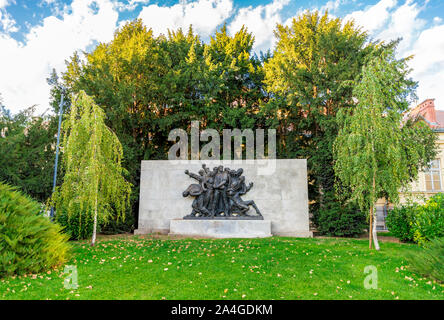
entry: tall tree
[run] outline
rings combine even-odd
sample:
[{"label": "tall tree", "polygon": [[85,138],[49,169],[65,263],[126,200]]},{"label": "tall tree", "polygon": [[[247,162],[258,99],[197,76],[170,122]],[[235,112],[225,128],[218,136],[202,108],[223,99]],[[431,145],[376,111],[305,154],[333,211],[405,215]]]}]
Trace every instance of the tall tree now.
[{"label": "tall tree", "polygon": [[65,173],[63,183],[55,192],[53,198],[57,210],[65,210],[69,216],[79,208],[82,215],[92,214],[94,222],[91,246],[95,244],[98,219],[105,222],[112,216],[124,218],[126,209],[129,204],[129,199],[131,187],[124,177],[125,171],[121,165],[123,155],[122,146],[117,137],[104,123],[105,113],[84,91],[80,91],[78,95],[73,99],[69,117],[63,124],[64,138],[62,146],[63,150],[63,161],[65,168]]},{"label": "tall tree", "polygon": [[264,91],[263,78],[263,69],[261,61],[252,52],[254,38],[244,26],[231,37],[228,33],[225,24],[221,29],[216,31],[215,35],[211,37],[210,43],[205,46],[204,56],[208,70],[206,79],[212,84],[208,93],[211,98],[206,105],[204,121],[213,128],[221,131],[226,128],[256,128],[261,126],[261,120],[257,114],[262,103],[268,99],[267,95]]},{"label": "tall tree", "polygon": [[338,117],[343,124],[334,144],[335,157],[335,171],[342,184],[348,188],[350,198],[356,200],[362,210],[366,210],[369,214],[369,248],[374,240],[375,249],[379,250],[376,229],[376,219],[374,207],[377,200],[384,196],[389,200],[396,203],[399,198],[399,191],[413,179],[417,177],[418,171],[434,157],[435,151],[434,145],[436,137],[431,129],[422,122],[403,121],[404,115],[413,99],[416,86],[415,82],[407,78],[410,71],[407,65],[407,59],[395,60],[394,49],[387,49],[381,54],[375,56],[363,67],[361,79],[357,83],[353,91],[354,96],[357,100],[357,107],[351,112],[347,110],[340,110]]},{"label": "tall tree", "polygon": [[[83,90],[102,106],[106,116],[106,123],[116,134],[121,142],[126,156],[121,165],[129,171],[128,181],[133,184],[132,201],[133,212],[137,214],[138,191],[140,171],[140,161],[144,159],[166,159],[171,144],[168,140],[168,133],[174,128],[190,129],[190,120],[198,120],[201,124],[201,129],[212,128],[219,130],[226,128],[245,128],[262,127],[263,122],[258,114],[260,104],[266,97],[263,91],[263,69],[260,61],[252,53],[253,37],[244,27],[233,36],[229,36],[225,27],[217,31],[208,44],[203,43],[190,26],[187,33],[180,29],[171,31],[166,35],[154,36],[152,30],[146,28],[140,20],[135,20],[124,25],[116,32],[112,41],[98,45],[91,53],[86,54],[85,63],[81,62],[77,55],[73,55],[68,63],[68,70],[62,77],[63,84],[72,92]],[[59,93],[55,89],[52,94],[56,102]]]},{"label": "tall tree", "polygon": [[317,213],[323,206],[325,198],[334,199],[333,143],[337,135],[339,125],[336,120],[337,110],[353,108],[354,104],[352,93],[353,86],[351,81],[358,77],[366,60],[373,51],[378,50],[375,44],[369,42],[368,35],[351,21],[345,22],[338,18],[330,18],[327,11],[322,15],[318,12],[308,11],[293,19],[290,26],[278,25],[275,33],[278,40],[274,54],[265,64],[265,82],[273,97],[265,110],[267,117],[278,119],[274,122],[278,137],[278,155],[283,158],[307,158],[309,185],[309,196],[312,203],[311,207],[316,223]]},{"label": "tall tree", "polygon": [[33,107],[24,110],[14,115],[11,114],[7,109],[0,105],[0,180],[4,181],[10,184],[18,187],[31,197],[40,202],[44,202],[50,197],[52,190],[52,181],[55,151],[54,153],[55,136],[57,128],[57,123],[55,117],[50,115],[36,115]]}]

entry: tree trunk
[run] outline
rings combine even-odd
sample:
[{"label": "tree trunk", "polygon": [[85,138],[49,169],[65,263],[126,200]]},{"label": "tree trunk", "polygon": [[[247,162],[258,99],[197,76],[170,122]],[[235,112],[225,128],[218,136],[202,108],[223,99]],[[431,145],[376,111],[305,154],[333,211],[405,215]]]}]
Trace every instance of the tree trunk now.
[{"label": "tree trunk", "polygon": [[[96,181],[95,195],[95,199],[94,216],[94,220],[93,231],[91,247],[95,245],[97,228],[97,220],[98,196],[98,182]],[[96,157],[96,149],[94,149],[94,160]]]},{"label": "tree trunk", "polygon": [[[375,249],[378,250],[380,249],[379,244],[377,238],[377,228],[376,230],[377,222],[377,218],[374,211],[374,199],[370,200],[372,201],[370,207],[370,229],[369,240],[369,244],[370,250],[372,247],[372,237],[375,247]],[[375,194],[376,183],[375,180],[376,173],[374,169],[372,186],[373,190],[373,194]]]},{"label": "tree trunk", "polygon": [[373,229],[373,224],[372,220],[373,218],[373,214],[372,210],[373,208],[371,205],[369,216],[369,245],[369,249],[372,249],[372,243]]},{"label": "tree trunk", "polygon": [[[93,232],[91,246],[95,246],[97,227],[97,217],[98,197],[98,181],[95,181],[95,200],[94,215],[94,219]],[[93,150],[94,168],[97,169],[95,161],[96,160],[97,144],[97,137],[96,126],[94,128],[94,152]],[[94,115],[95,123],[96,124],[96,112]],[[97,176],[95,174],[95,176],[97,180]]]},{"label": "tree trunk", "polygon": [[95,204],[94,221],[93,229],[92,240],[91,246],[94,246],[95,244],[96,238],[97,222],[97,196],[96,194]]},{"label": "tree trunk", "polygon": [[375,249],[378,250],[380,249],[379,244],[377,237],[377,227],[376,229],[377,221],[377,217],[375,213],[374,212],[373,223],[373,238]]}]

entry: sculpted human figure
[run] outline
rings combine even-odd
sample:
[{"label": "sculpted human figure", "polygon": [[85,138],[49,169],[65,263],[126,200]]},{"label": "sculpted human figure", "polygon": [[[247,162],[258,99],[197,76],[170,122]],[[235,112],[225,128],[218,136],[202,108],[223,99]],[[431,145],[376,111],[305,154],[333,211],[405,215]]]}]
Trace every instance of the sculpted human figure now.
[{"label": "sculpted human figure", "polygon": [[183,193],[184,197],[193,196],[194,200],[192,204],[192,210],[191,214],[183,218],[213,218],[220,215],[223,211],[223,217],[233,217],[233,213],[238,217],[255,217],[247,214],[251,205],[254,208],[258,217],[263,218],[261,213],[253,200],[244,201],[241,196],[246,194],[252,187],[254,183],[250,183],[247,187],[243,173],[243,169],[231,170],[222,166],[214,167],[212,171],[203,164],[202,169],[198,171],[198,174],[192,173],[185,169],[185,174],[198,181],[200,184],[191,184]]},{"label": "sculpted human figure", "polygon": [[[215,174],[213,187],[214,189],[214,196],[211,209],[211,216],[213,217],[217,214],[224,212],[226,217],[230,215],[230,211],[228,199],[226,191],[229,181],[229,175],[227,170],[224,170],[222,165],[217,168],[217,173]],[[219,206],[220,199],[222,199],[223,207]]]},{"label": "sculpted human figure", "polygon": [[241,168],[237,169],[239,170],[231,170],[229,171],[230,177],[230,185],[229,183],[230,188],[232,188],[238,184],[239,184],[240,178],[243,173],[243,169]]},{"label": "sculpted human figure", "polygon": [[249,209],[249,206],[253,206],[257,214],[262,217],[261,213],[253,200],[249,200],[245,201],[240,197],[247,193],[253,186],[253,182],[250,182],[248,188],[245,183],[245,177],[241,176],[238,180],[231,184],[227,192],[230,198],[231,206],[231,213],[237,213],[240,215],[246,215],[246,213]]},{"label": "sculpted human figure", "polygon": [[203,184],[204,189],[205,189],[204,198],[204,202],[203,206],[207,208],[207,210],[211,210],[212,203],[214,196],[214,191],[213,187],[214,181],[214,177],[217,172],[218,171],[211,171],[207,168],[205,164],[203,164],[202,167],[205,172]]},{"label": "sculpted human figure", "polygon": [[206,174],[207,175],[208,175],[212,172],[211,171],[207,166],[206,168],[206,164],[202,164],[202,167]]},{"label": "sculpted human figure", "polygon": [[192,173],[189,172],[189,170],[185,170],[185,174],[186,174],[198,181],[199,181],[199,183],[203,189],[203,191],[207,191],[206,190],[204,185],[206,181],[206,178],[205,171],[202,169],[198,171],[199,175]]},{"label": "sculpted human figure", "polygon": [[195,198],[192,204],[193,209],[190,216],[195,216],[198,214],[205,216],[209,216],[211,214],[205,206],[205,195],[207,190],[205,185],[206,179],[204,170],[199,170],[199,175],[192,173],[185,169],[185,174],[186,174],[200,182],[197,184],[191,184],[183,193],[183,197],[194,196]]}]

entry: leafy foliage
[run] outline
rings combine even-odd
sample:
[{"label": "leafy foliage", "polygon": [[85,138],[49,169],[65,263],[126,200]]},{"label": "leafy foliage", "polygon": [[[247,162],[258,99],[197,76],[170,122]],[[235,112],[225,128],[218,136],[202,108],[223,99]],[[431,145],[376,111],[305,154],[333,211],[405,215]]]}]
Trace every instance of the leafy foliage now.
[{"label": "leafy foliage", "polygon": [[[64,232],[68,234],[71,240],[79,240],[84,239],[91,238],[93,232],[94,222],[92,213],[84,214],[83,210],[80,210],[80,205],[78,204],[73,208],[72,212],[68,213],[63,207],[59,207],[55,217],[57,222],[64,227]],[[100,229],[100,223],[99,225],[99,231]]]},{"label": "leafy foliage", "polygon": [[426,200],[424,204],[410,203],[394,208],[387,216],[386,221],[389,231],[396,237],[403,241],[413,241],[423,245],[429,241],[444,236],[444,193],[439,193]]},{"label": "leafy foliage", "polygon": [[395,208],[389,212],[386,218],[386,224],[388,229],[393,236],[404,242],[410,242],[414,240],[413,224],[414,222],[417,206],[415,205],[409,204],[407,205],[403,205]]},{"label": "leafy foliage", "polygon": [[[277,130],[277,158],[307,158],[308,164],[310,210],[315,214],[326,204],[325,195],[334,190],[335,180],[333,144],[344,123],[338,114],[341,110],[346,115],[356,107],[353,90],[360,80],[362,68],[371,58],[379,56],[388,48],[394,49],[395,43],[385,44],[371,41],[367,34],[352,23],[317,12],[306,12],[293,20],[290,26],[277,25],[277,44],[274,53],[261,54],[259,59],[252,51],[254,39],[245,27],[232,36],[228,35],[226,25],[216,31],[208,43],[203,43],[191,28],[186,33],[179,29],[157,37],[138,20],[128,22],[116,32],[112,41],[99,45],[82,60],[76,52],[70,59],[61,81],[73,94],[83,90],[104,108],[106,125],[119,137],[125,156],[121,164],[128,172],[128,180],[133,186],[130,202],[133,213],[137,215],[140,169],[140,161],[144,159],[166,159],[170,143],[167,138],[171,129],[180,128],[190,130],[190,120],[200,120],[201,130],[209,128],[218,130],[234,128],[271,128]],[[421,125],[414,121],[409,121],[402,127],[404,155],[413,156],[405,166],[410,180],[416,176],[416,165],[428,160],[428,154],[411,152],[419,142],[430,148],[432,143],[426,128],[418,130]],[[60,91],[54,86],[52,93],[55,111]],[[399,69],[395,79],[405,83],[406,73]],[[350,187],[344,184],[340,189],[346,191]],[[333,199],[342,203],[345,199]]]},{"label": "leafy foliage", "polygon": [[326,195],[325,200],[326,204],[315,214],[314,219],[317,229],[322,235],[346,237],[354,237],[364,233],[367,225],[366,220],[366,214],[358,209],[357,207],[349,204],[342,204],[336,200],[334,195]]},{"label": "leafy foliage", "polygon": [[45,271],[50,268],[61,264],[67,260],[70,246],[67,244],[68,237],[60,231],[63,229],[57,224],[51,222],[48,218],[41,215],[42,207],[39,203],[18,192],[15,188],[2,183],[0,183],[0,277],[17,274],[34,273]]},{"label": "leafy foliage", "polygon": [[55,152],[53,147],[55,143],[55,137],[57,128],[57,124],[54,117],[50,116],[36,116],[34,113],[34,108],[29,108],[14,115],[7,111],[4,107],[0,106],[0,180],[4,181],[11,185],[16,186],[36,200],[41,202],[45,202],[51,194]]},{"label": "leafy foliage", "polygon": [[99,233],[108,235],[128,233],[128,230],[134,230],[135,228],[135,219],[133,215],[125,215],[125,220],[119,219],[110,219],[107,223],[100,225],[99,224],[100,229]]},{"label": "leafy foliage", "polygon": [[370,42],[367,34],[351,22],[344,23],[340,18],[332,19],[326,13],[322,15],[316,11],[302,14],[294,18],[290,26],[278,25],[276,31],[277,41],[275,53],[265,64],[265,82],[268,90],[273,93],[273,98],[264,112],[268,119],[278,131],[278,155],[282,158],[306,158],[308,166],[309,196],[312,204],[310,210],[315,214],[326,202],[324,195],[334,190],[335,174],[333,168],[333,143],[338,133],[339,125],[336,116],[339,110],[352,108],[355,104],[353,100],[353,80],[358,78],[362,67],[371,54],[379,50],[376,45]]},{"label": "leafy foliage", "polygon": [[442,237],[430,241],[419,251],[413,252],[408,255],[408,259],[409,263],[413,270],[423,275],[439,281],[444,283],[444,238]]},{"label": "leafy foliage", "polygon": [[[341,183],[348,188],[350,199],[357,201],[362,211],[369,211],[370,222],[374,214],[373,208],[378,198],[385,197],[396,204],[399,197],[398,191],[407,185],[412,179],[417,177],[420,165],[429,162],[434,156],[436,152],[434,148],[428,149],[427,146],[436,142],[436,137],[430,128],[408,124],[402,127],[403,114],[408,108],[410,102],[409,98],[414,97],[415,83],[407,78],[409,71],[406,59],[396,60],[393,48],[387,48],[382,54],[374,56],[362,69],[362,77],[353,90],[355,96],[358,102],[357,107],[351,111],[341,110],[338,116],[343,125],[335,141],[335,172]],[[374,245],[378,247],[376,240]]]},{"label": "leafy foliage", "polygon": [[[63,84],[73,93],[83,90],[104,108],[106,125],[116,134],[122,144],[125,157],[122,161],[122,166],[128,171],[128,181],[133,185],[131,201],[132,210],[136,215],[138,204],[140,169],[140,161],[144,159],[167,159],[167,154],[171,144],[168,140],[168,133],[175,128],[190,129],[190,120],[200,120],[201,130],[212,128],[221,131],[225,128],[263,128],[263,122],[258,113],[261,103],[267,99],[262,83],[263,75],[261,60],[252,54],[253,37],[244,27],[233,36],[229,36],[225,26],[215,33],[208,44],[204,44],[191,28],[186,33],[181,30],[171,31],[166,35],[154,36],[152,30],[147,29],[139,19],[126,24],[116,32],[114,38],[111,42],[98,45],[93,52],[86,54],[86,62],[82,63],[77,53],[73,55],[61,80]],[[55,108],[59,92],[55,86],[52,92]]]},{"label": "leafy foliage", "polygon": [[130,185],[124,178],[125,171],[121,166],[123,152],[122,147],[117,137],[104,123],[104,112],[83,90],[73,99],[69,118],[64,121],[63,126],[64,136],[63,145],[63,162],[65,169],[65,174],[62,186],[57,189],[53,197],[57,214],[67,214],[69,219],[73,214],[77,214],[79,221],[79,235],[83,235],[81,220],[86,221],[94,220],[93,237],[94,244],[95,228],[99,220],[105,223],[112,217],[118,218],[124,218],[130,195]]},{"label": "leafy foliage", "polygon": [[414,222],[413,224],[414,240],[420,244],[424,244],[428,241],[436,238],[444,236],[444,193],[439,193],[428,199],[424,205],[417,207]]}]

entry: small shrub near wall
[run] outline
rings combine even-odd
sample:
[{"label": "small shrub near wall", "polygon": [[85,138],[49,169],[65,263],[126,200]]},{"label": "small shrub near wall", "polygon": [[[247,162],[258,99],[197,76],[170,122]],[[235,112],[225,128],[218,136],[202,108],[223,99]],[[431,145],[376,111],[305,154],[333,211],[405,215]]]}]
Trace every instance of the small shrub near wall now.
[{"label": "small shrub near wall", "polygon": [[427,200],[425,204],[417,208],[413,224],[414,240],[420,244],[424,244],[428,241],[440,237],[444,237],[444,193],[439,193]]},{"label": "small shrub near wall", "polygon": [[404,242],[413,241],[421,245],[425,244],[429,241],[440,237],[444,237],[444,193],[439,193],[427,200],[424,205],[414,204],[403,205],[392,210],[387,216],[386,221],[388,229],[394,236]]},{"label": "small shrub near wall", "polygon": [[[56,221],[64,228],[64,232],[68,234],[71,240],[82,240],[92,238],[94,219],[92,214],[80,214],[80,208],[77,208],[69,217],[66,211],[61,208],[56,213]],[[124,220],[113,217],[105,224],[99,217],[97,228],[97,233],[108,234],[120,234],[133,231],[134,229],[134,217],[130,214],[128,214],[126,219]]]},{"label": "small shrub near wall", "polygon": [[62,228],[57,224],[50,221],[49,218],[41,214],[41,207],[39,203],[22,194],[10,186],[0,183],[0,277],[28,273],[36,273],[44,271],[50,268],[61,264],[67,260],[69,251],[68,236],[62,233]]},{"label": "small shrub near wall", "polygon": [[358,208],[352,205],[343,205],[338,201],[331,197],[331,201],[328,201],[325,207],[319,209],[315,218],[315,222],[317,230],[321,235],[345,237],[355,237],[364,233],[367,226],[366,218],[366,214],[358,210]]},{"label": "small shrub near wall", "polygon": [[415,205],[404,205],[393,209],[390,211],[386,218],[386,225],[391,234],[398,239],[403,242],[413,242],[414,239],[413,224],[415,213],[417,206]]},{"label": "small shrub near wall", "polygon": [[80,214],[80,208],[76,208],[76,210],[69,217],[66,211],[61,208],[56,212],[56,221],[64,228],[64,232],[69,235],[71,240],[79,240],[91,238],[93,230],[93,224],[94,222],[92,214]]},{"label": "small shrub near wall", "polygon": [[[81,214],[80,208],[78,208],[68,216],[67,212],[63,208],[59,208],[55,215],[57,222],[64,228],[64,232],[69,235],[71,240],[82,240],[91,238],[93,231],[93,226],[94,222],[92,214]],[[124,220],[113,217],[106,223],[104,223],[99,219],[96,232],[104,234],[119,234],[134,231],[134,217],[130,214],[128,214],[127,218]]]}]

